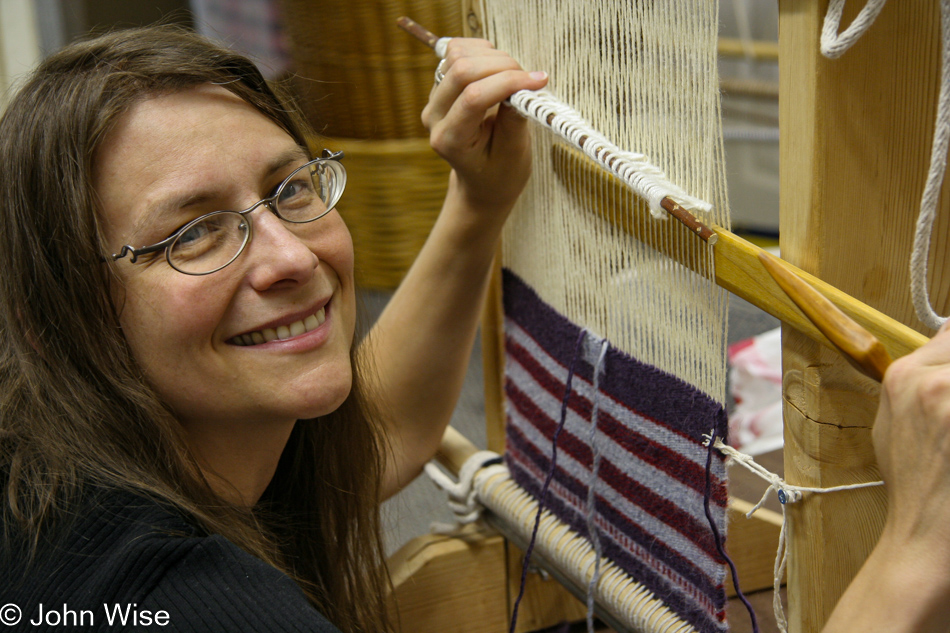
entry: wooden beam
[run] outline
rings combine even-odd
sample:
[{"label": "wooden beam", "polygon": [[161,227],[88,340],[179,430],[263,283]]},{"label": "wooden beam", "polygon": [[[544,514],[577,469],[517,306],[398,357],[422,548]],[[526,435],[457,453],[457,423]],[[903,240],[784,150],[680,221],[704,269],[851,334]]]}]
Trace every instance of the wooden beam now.
[{"label": "wooden beam", "polygon": [[747,41],[737,38],[719,38],[717,47],[719,56],[732,57],[751,57],[758,60],[777,61],[779,56],[779,49],[778,42],[766,41],[759,40]]},{"label": "wooden beam", "polygon": [[[784,258],[878,311],[923,332],[910,305],[908,272],[914,223],[928,165],[939,78],[939,18],[936,0],[909,0],[888,4],[862,39],[839,60],[825,60],[817,49],[828,0],[779,0],[780,75],[781,249]],[[785,478],[795,485],[826,487],[879,479],[871,439],[879,385],[859,376],[838,357],[799,332],[788,329],[783,333],[785,439]],[[876,541],[885,517],[885,493],[878,488],[822,495],[810,495],[787,509],[791,522],[788,576],[789,619],[791,632],[818,632]],[[950,290],[950,253],[947,196],[945,191],[931,259],[932,293],[938,311],[946,312]],[[850,25],[862,3],[847,3],[841,25]]]},{"label": "wooden beam", "polygon": [[487,535],[469,532],[458,536],[425,535],[412,540],[391,557],[389,564],[393,587],[390,608],[399,630],[407,631],[450,633],[496,633],[507,630],[508,616],[506,578],[507,568],[504,538],[497,535]]}]

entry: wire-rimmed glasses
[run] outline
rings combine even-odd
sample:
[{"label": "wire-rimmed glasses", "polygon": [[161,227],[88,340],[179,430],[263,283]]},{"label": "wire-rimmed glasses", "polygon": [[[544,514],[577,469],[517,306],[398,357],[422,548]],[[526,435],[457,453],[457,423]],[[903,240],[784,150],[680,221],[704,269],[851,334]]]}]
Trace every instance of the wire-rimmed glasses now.
[{"label": "wire-rimmed glasses", "polygon": [[131,254],[130,263],[136,263],[139,257],[164,250],[168,264],[180,272],[190,275],[206,275],[222,269],[237,259],[252,238],[252,226],[249,214],[262,205],[286,222],[297,224],[312,222],[326,216],[340,199],[346,183],[346,172],[341,162],[344,153],[324,150],[321,158],[310,161],[294,171],[278,187],[272,196],[266,197],[243,211],[221,210],[202,215],[180,228],[167,238],[155,244],[139,248],[124,244],[119,253],[112,255],[113,262]]}]

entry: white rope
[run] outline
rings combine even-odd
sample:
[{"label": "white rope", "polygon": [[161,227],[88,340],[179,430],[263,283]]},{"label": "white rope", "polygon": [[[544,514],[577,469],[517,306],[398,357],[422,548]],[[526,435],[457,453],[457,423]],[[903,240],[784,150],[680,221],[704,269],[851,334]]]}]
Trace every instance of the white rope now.
[{"label": "white rope", "polygon": [[910,268],[912,301],[918,317],[928,327],[937,330],[947,321],[948,317],[938,315],[933,308],[929,297],[928,280],[928,261],[932,232],[947,164],[948,140],[950,140],[950,0],[941,0],[942,65],[941,82],[931,157],[931,163],[925,186],[916,227]]},{"label": "white rope", "polygon": [[846,0],[831,0],[824,20],[821,38],[821,51],[824,56],[830,59],[836,59],[857,42],[873,23],[885,5],[886,0],[869,0],[846,30],[839,34],[840,21]]},{"label": "white rope", "polygon": [[424,468],[425,472],[436,485],[448,494],[448,505],[455,515],[457,526],[434,525],[434,532],[445,533],[452,532],[460,525],[468,524],[477,520],[484,508],[478,501],[477,492],[474,487],[474,477],[487,463],[499,460],[500,456],[496,453],[487,450],[477,452],[468,458],[460,469],[458,482],[454,482],[433,462],[427,463]]},{"label": "white rope", "polygon": [[[910,264],[911,292],[913,306],[919,320],[930,328],[937,330],[946,322],[948,317],[938,315],[931,305],[928,284],[928,259],[933,228],[942,185],[946,171],[948,144],[950,140],[950,0],[940,0],[942,54],[941,81],[930,166],[922,198],[914,236],[914,241]],[[886,0],[869,0],[849,27],[842,33],[838,33],[845,0],[831,0],[825,17],[821,38],[821,53],[831,59],[838,58],[854,44],[868,29],[884,7]]]},{"label": "white rope", "polygon": [[[799,486],[788,483],[778,476],[755,462],[752,456],[742,453],[723,443],[721,439],[716,438],[713,447],[769,484],[760,500],[746,515],[749,519],[765,503],[771,491],[775,491],[781,504],[782,512],[782,521],[773,572],[773,608],[780,633],[787,633],[787,621],[781,601],[780,587],[787,563],[788,517],[786,510],[787,504],[798,502],[802,499],[804,493],[826,493],[882,486],[885,482],[879,481],[822,488]],[[706,446],[711,438],[706,434]]]}]

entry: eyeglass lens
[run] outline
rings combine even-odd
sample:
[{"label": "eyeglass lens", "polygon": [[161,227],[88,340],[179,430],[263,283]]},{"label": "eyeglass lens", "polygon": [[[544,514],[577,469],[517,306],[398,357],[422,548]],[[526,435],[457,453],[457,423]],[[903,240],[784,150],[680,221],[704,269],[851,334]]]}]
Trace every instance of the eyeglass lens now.
[{"label": "eyeglass lens", "polygon": [[[205,216],[184,227],[168,250],[168,260],[176,269],[189,274],[201,274],[215,271],[227,265],[239,255],[249,241],[250,233],[249,219],[235,211],[220,211]],[[284,221],[295,223],[304,223],[318,219],[327,213],[335,202],[334,195],[341,184],[338,171],[333,164],[320,161],[303,166],[291,174],[283,183],[276,193],[270,205]]]}]

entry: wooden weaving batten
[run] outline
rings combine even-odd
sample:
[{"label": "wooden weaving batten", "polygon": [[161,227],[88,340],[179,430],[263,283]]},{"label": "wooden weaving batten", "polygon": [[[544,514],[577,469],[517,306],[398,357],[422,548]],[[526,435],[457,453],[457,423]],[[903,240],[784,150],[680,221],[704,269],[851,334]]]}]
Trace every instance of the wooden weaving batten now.
[{"label": "wooden weaving batten", "polygon": [[800,278],[789,270],[783,261],[765,251],[758,256],[766,269],[786,293],[815,325],[857,370],[881,383],[888,367],[892,361],[884,346],[872,335],[842,312],[828,300]]},{"label": "wooden weaving batten", "polygon": [[[715,283],[791,326],[812,340],[833,349],[838,349],[813,323],[778,284],[762,263],[763,249],[725,229],[711,224],[710,229],[717,238],[714,248],[715,266]],[[908,354],[925,343],[927,337],[836,288],[782,260],[778,260],[784,269],[811,285],[839,309],[878,339],[889,354],[895,358]],[[690,237],[675,224],[657,222],[632,203],[629,207],[604,207],[598,203],[589,204],[590,211],[688,268],[696,271],[699,264],[690,251],[674,248],[679,238]],[[619,192],[626,186],[613,176],[602,171],[586,156],[566,146],[555,146],[555,162],[561,179],[571,194],[583,200],[594,200],[592,192],[605,187]]]}]

